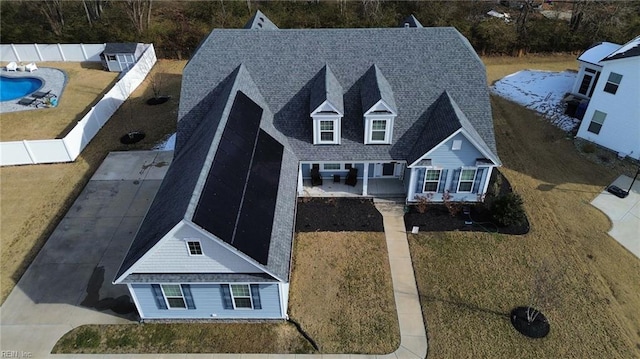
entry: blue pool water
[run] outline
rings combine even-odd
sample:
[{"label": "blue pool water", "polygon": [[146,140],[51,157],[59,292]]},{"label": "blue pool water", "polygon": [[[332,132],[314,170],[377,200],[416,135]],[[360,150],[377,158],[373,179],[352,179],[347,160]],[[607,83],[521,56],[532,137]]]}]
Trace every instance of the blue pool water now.
[{"label": "blue pool water", "polygon": [[12,78],[0,76],[0,101],[6,101],[21,98],[39,89],[43,85],[42,80],[35,78],[26,77],[24,78]]}]

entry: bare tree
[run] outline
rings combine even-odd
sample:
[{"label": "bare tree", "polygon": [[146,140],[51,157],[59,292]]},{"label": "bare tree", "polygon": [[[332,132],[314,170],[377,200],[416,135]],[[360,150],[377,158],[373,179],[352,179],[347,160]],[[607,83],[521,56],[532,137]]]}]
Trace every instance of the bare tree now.
[{"label": "bare tree", "polygon": [[45,0],[40,2],[26,2],[27,6],[29,6],[41,13],[47,20],[51,29],[55,35],[60,36],[62,35],[62,30],[64,26],[64,19],[62,6],[63,0]]},{"label": "bare tree", "polygon": [[152,0],[125,0],[124,3],[127,14],[130,20],[131,20],[138,35],[142,34],[148,27],[150,23],[151,15],[152,4]]},{"label": "bare tree", "polygon": [[96,21],[100,19],[103,12],[103,8],[109,0],[82,0],[83,5],[88,22],[91,27],[94,21]]}]

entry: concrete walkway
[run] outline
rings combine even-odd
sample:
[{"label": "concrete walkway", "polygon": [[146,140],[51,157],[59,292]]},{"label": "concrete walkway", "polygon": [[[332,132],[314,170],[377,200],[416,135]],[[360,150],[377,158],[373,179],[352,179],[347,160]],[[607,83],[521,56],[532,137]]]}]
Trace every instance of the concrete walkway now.
[{"label": "concrete walkway", "polygon": [[[615,196],[605,190],[592,201],[592,205],[599,209],[609,217],[612,223],[612,227],[608,234],[616,240],[623,246],[637,257],[640,258],[640,177],[634,184],[628,196],[622,199]],[[625,190],[629,189],[633,179],[627,176],[623,175],[614,180],[613,184]]]},{"label": "concrete walkway", "polygon": [[[113,239],[121,237],[123,232],[121,227],[126,224],[128,234],[136,219],[141,221],[142,208],[149,205],[171,157],[161,152],[127,152],[110,154],[78,198],[76,202],[0,309],[0,338],[3,357],[61,358],[181,358],[235,359],[248,358],[296,358],[341,359],[353,358],[386,359],[421,359],[427,356],[427,339],[403,218],[403,206],[392,202],[376,202],[376,206],[383,216],[384,225],[401,338],[400,346],[394,353],[383,355],[329,354],[150,354],[144,355],[124,354],[49,354],[58,339],[68,331],[83,324],[132,323],[108,311],[102,312],[80,306],[86,299],[92,268],[102,266],[106,267],[105,281],[110,281],[114,264],[119,265],[122,255],[118,254],[118,262],[110,263],[114,257],[108,247],[114,247]],[[96,251],[97,262],[70,263],[58,254],[64,253],[64,234],[85,234],[80,238],[87,238],[87,226],[92,226],[91,217],[83,217],[82,228],[74,230],[67,221],[69,216],[73,217],[74,210],[86,210],[90,206],[90,212],[100,209],[95,215],[109,217],[120,215],[118,228],[120,233],[107,233],[108,241],[96,250],[91,245],[91,251]],[[129,197],[131,209],[116,209],[113,203],[120,203],[118,193],[132,193],[131,185],[137,186],[135,198]],[[64,276],[73,268],[80,269],[70,279],[78,283],[66,282],[61,287],[59,279],[52,280],[49,271],[54,272],[64,269]],[[42,300],[57,288],[74,288],[61,298]],[[98,205],[89,203],[88,194],[105,193],[105,202]],[[110,297],[117,297],[120,287],[104,283],[100,293],[107,290]],[[47,259],[53,258],[63,263],[48,264]],[[137,200],[145,202],[144,205],[136,205]],[[104,190],[92,188],[97,185]],[[95,233],[103,232],[96,228]]]}]

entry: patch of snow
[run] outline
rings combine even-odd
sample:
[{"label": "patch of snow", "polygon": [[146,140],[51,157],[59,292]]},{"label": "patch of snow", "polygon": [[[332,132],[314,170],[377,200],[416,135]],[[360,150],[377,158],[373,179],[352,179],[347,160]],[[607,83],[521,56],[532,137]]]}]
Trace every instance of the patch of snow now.
[{"label": "patch of snow", "polygon": [[609,55],[606,57],[609,58],[619,54],[622,54],[636,47],[640,46],[640,36],[638,36]]},{"label": "patch of snow", "polygon": [[600,61],[609,55],[613,52],[620,48],[620,45],[613,43],[607,42],[603,42],[599,44],[588,49],[578,57],[578,60],[594,64],[599,64]]},{"label": "patch of snow", "polygon": [[577,75],[575,72],[568,71],[558,72],[552,72],[533,70],[523,70],[507,76],[497,81],[491,88],[493,93],[531,109],[539,113],[549,120],[551,123],[565,131],[572,131],[579,125],[580,120],[564,115],[565,106],[562,100],[567,92],[571,91]]},{"label": "patch of snow", "polygon": [[165,151],[174,150],[175,147],[176,133],[173,133],[173,134],[163,141],[157,144],[153,147],[153,150],[161,151]]}]

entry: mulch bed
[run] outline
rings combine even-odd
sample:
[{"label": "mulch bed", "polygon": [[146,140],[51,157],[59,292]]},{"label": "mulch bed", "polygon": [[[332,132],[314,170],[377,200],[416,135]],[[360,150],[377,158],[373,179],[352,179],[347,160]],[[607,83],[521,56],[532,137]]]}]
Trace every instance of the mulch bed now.
[{"label": "mulch bed", "polygon": [[[454,230],[498,233],[518,235],[529,233],[529,224],[527,219],[526,224],[519,226],[499,226],[493,218],[491,212],[484,203],[467,204],[470,210],[466,215],[462,210],[458,213],[452,216],[447,208],[443,204],[437,203],[429,203],[424,213],[419,213],[417,206],[413,205],[408,207],[404,218],[407,231],[411,231],[415,225],[423,232],[438,231],[450,231]],[[500,184],[497,195],[503,195],[512,192],[512,188],[508,181],[498,170],[493,170],[492,177],[490,183],[489,188],[493,188],[492,184],[498,180]],[[489,193],[487,197],[496,195]],[[466,224],[471,221],[473,224]]]},{"label": "mulch bed", "polygon": [[384,232],[382,214],[375,208],[372,199],[335,197],[329,198],[312,198],[306,197],[298,199],[296,219],[296,232],[333,231],[331,232],[344,231]]}]

